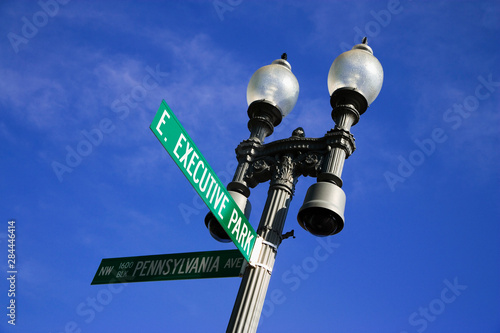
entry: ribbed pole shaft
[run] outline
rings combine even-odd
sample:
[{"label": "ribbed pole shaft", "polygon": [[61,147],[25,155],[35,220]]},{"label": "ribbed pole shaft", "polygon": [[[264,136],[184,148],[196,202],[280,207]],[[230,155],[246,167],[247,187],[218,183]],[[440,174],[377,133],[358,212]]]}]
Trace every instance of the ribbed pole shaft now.
[{"label": "ribbed pole shaft", "polygon": [[[281,241],[281,237],[289,206],[293,193],[293,188],[296,181],[292,172],[283,172],[278,165],[278,177],[273,177],[264,209],[257,232],[259,236],[263,237],[264,241],[275,245],[276,248],[268,244],[264,243],[257,262],[260,265],[252,266],[247,266],[240,287],[226,332],[237,333],[252,333],[256,332],[262,310],[277,252],[276,250]],[[280,166],[288,170],[290,166],[287,162],[287,166],[282,165]]]},{"label": "ribbed pole shaft", "polygon": [[[325,158],[321,174],[317,176],[318,182],[327,181],[332,182],[342,188],[342,182],[341,177],[345,160],[348,156],[345,150],[346,146],[333,146]],[[336,124],[335,131],[342,131],[349,134],[350,128],[356,123],[359,118],[358,112],[350,105],[339,105],[341,106],[336,106],[332,112],[332,117]],[[351,143],[354,145],[354,141]]]},{"label": "ribbed pole shaft", "polygon": [[346,154],[344,150],[340,148],[333,148],[328,154],[325,160],[325,164],[323,168],[322,172],[332,174],[340,178],[341,178],[343,168],[346,157]]}]

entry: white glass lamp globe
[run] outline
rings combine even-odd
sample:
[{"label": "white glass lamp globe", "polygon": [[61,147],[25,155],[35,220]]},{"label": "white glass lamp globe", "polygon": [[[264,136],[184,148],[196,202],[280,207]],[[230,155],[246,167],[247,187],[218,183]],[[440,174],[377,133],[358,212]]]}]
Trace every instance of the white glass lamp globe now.
[{"label": "white glass lamp globe", "polygon": [[247,89],[247,99],[248,105],[256,101],[264,101],[278,108],[282,117],[288,115],[295,105],[297,101],[299,92],[299,84],[294,74],[292,73],[290,64],[284,59],[277,59],[272,62],[272,64],[262,67],[253,74],[249,82]]},{"label": "white glass lamp globe", "polygon": [[[348,89],[359,93],[366,99],[367,107],[376,99],[381,89],[383,81],[383,70],[382,66],[378,60],[373,54],[372,50],[366,43],[365,37],[362,44],[355,45],[352,49],[339,55],[332,64],[328,76],[328,88],[330,96],[339,89]],[[360,111],[361,114],[364,110]]]}]

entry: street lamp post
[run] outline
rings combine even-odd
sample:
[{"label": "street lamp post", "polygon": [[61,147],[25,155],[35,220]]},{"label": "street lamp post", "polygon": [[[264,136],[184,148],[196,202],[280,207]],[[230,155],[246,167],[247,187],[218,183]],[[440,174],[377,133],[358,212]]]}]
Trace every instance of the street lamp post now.
[{"label": "street lamp post", "polygon": [[[380,91],[383,80],[383,70],[364,37],[362,43],[354,46],[352,50],[343,53],[333,62],[328,75],[328,86],[335,127],[320,138],[307,138],[302,128],[297,128],[289,138],[264,144],[264,140],[294,107],[298,97],[299,86],[284,53],[283,57],[256,71],[250,80],[247,91],[250,138],[239,144],[236,150],[238,165],[232,182],[226,188],[248,217],[250,213],[249,191],[260,183],[271,181],[267,199],[257,232],[262,241],[261,249],[246,267],[226,332],[256,332],[273,268],[277,250],[283,238],[282,232],[298,176],[317,177],[317,182],[309,188],[297,218],[302,227],[316,236],[328,236],[340,232],[344,225],[345,194],[342,188],[341,175],[345,159],[355,150],[354,138],[349,129],[359,121],[360,116],[375,99]],[[210,212],[205,219],[205,223],[213,237],[220,241],[230,241],[229,237]]]}]

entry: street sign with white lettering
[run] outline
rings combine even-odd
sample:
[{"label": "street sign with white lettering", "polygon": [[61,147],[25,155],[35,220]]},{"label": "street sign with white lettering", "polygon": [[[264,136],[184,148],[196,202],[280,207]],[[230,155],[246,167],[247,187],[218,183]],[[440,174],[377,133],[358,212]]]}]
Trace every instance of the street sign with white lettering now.
[{"label": "street sign with white lettering", "polygon": [[239,276],[244,259],[239,250],[230,250],[199,252],[183,253],[143,256],[102,259],[91,285],[104,284],[137,282],[190,279],[230,277],[235,277]]},{"label": "street sign with white lettering", "polygon": [[165,101],[163,101],[155,116],[150,128],[178,166],[224,229],[247,261],[250,261],[250,257],[257,238],[257,234],[245,216],[204,158]]}]

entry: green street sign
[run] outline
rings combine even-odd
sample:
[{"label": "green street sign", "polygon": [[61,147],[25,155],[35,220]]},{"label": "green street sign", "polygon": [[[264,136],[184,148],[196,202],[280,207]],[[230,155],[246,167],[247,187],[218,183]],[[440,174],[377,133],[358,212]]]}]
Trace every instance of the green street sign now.
[{"label": "green street sign", "polygon": [[165,101],[163,101],[155,116],[150,128],[163,146],[167,151],[224,229],[247,261],[250,261],[250,257],[257,238],[257,234],[240,209],[193,142]]},{"label": "green street sign", "polygon": [[235,277],[239,276],[244,259],[239,251],[235,250],[230,250],[199,252],[183,253],[143,256],[102,259],[91,285],[104,284],[172,280],[230,277]]}]

